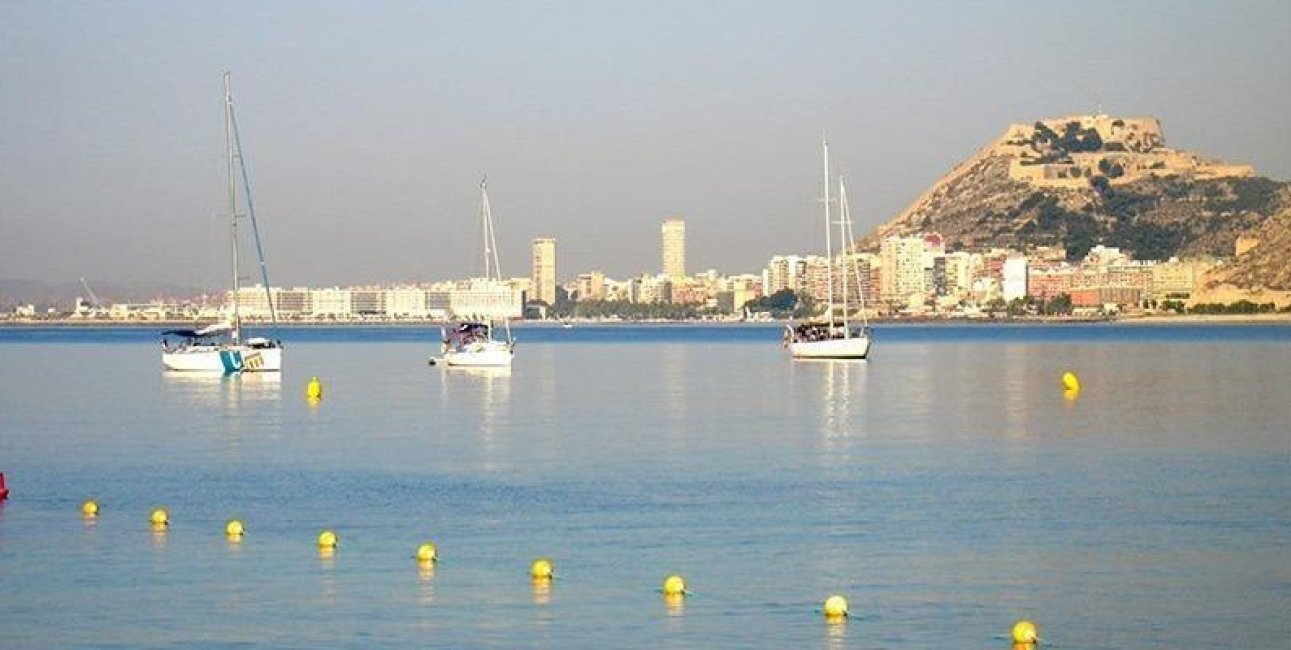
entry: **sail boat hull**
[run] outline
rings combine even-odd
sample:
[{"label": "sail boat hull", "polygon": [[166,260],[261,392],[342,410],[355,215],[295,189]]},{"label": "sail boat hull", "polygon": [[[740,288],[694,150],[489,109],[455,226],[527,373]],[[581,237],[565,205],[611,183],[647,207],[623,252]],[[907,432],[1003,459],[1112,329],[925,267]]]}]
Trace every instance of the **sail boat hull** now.
[{"label": "sail boat hull", "polygon": [[232,373],[237,372],[280,372],[282,363],[281,348],[273,347],[254,347],[243,345],[219,345],[217,346],[189,346],[163,353],[162,360],[165,369],[171,371],[214,372]]},{"label": "sail boat hull", "polygon": [[484,343],[477,343],[457,349],[451,349],[444,352],[442,359],[445,365],[451,367],[508,367],[512,366],[513,352],[512,347],[504,341],[491,340]]},{"label": "sail boat hull", "polygon": [[857,337],[830,339],[814,341],[797,341],[790,343],[788,347],[793,358],[798,359],[866,359],[870,349],[870,337],[862,335]]}]

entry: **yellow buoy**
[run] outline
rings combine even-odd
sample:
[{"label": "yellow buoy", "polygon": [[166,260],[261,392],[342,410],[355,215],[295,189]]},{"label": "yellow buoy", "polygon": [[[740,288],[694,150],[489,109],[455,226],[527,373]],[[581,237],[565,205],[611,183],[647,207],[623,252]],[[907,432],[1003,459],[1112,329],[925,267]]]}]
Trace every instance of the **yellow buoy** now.
[{"label": "yellow buoy", "polygon": [[824,616],[828,619],[840,619],[848,617],[848,602],[843,596],[835,595],[829,597],[824,601],[823,608]]},{"label": "yellow buoy", "polygon": [[418,547],[416,554],[416,559],[422,563],[432,563],[437,561],[437,547],[432,543],[427,542]]},{"label": "yellow buoy", "polygon": [[151,512],[150,521],[155,526],[167,526],[169,522],[168,519],[168,512],[163,508],[158,508]]},{"label": "yellow buoy", "polygon": [[231,538],[241,538],[245,532],[243,523],[236,519],[231,519],[226,525],[225,531],[227,536]]},{"label": "yellow buoy", "polygon": [[1012,638],[1015,643],[1033,644],[1038,642],[1038,628],[1033,622],[1024,619],[1019,621],[1012,627]]},{"label": "yellow buoy", "polygon": [[99,511],[99,506],[95,500],[89,499],[84,502],[81,509],[83,516],[88,517],[96,517]]},{"label": "yellow buoy", "polygon": [[683,578],[678,575],[670,575],[664,580],[662,588],[663,594],[667,596],[686,595],[685,583]]},{"label": "yellow buoy", "polygon": [[319,535],[317,539],[317,544],[320,549],[335,549],[338,545],[338,537],[332,530],[324,530]]},{"label": "yellow buoy", "polygon": [[1062,383],[1066,391],[1080,391],[1080,383],[1078,377],[1072,372],[1068,371],[1063,374],[1062,379]]},{"label": "yellow buoy", "polygon": [[549,580],[554,577],[554,569],[552,561],[546,558],[539,558],[532,563],[531,568],[531,577],[536,580]]},{"label": "yellow buoy", "polygon": [[316,376],[311,378],[307,386],[306,393],[306,397],[311,400],[319,400],[322,396],[322,387],[317,377]]}]

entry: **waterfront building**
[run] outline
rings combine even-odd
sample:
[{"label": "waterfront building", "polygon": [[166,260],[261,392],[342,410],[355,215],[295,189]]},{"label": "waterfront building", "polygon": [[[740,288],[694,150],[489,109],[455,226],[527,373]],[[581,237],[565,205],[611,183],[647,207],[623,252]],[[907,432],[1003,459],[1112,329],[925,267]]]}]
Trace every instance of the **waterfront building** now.
[{"label": "waterfront building", "polygon": [[311,291],[311,306],[310,315],[315,318],[348,319],[351,315],[352,298],[350,290],[337,287],[316,289]]},{"label": "waterfront building", "polygon": [[1006,259],[1002,267],[1002,298],[1007,302],[1022,298],[1028,295],[1028,267],[1027,258],[1020,256],[1014,256]]},{"label": "waterfront building", "polygon": [[454,282],[439,282],[431,285],[425,290],[425,298],[426,310],[429,318],[440,320],[446,320],[451,316],[452,297]]},{"label": "waterfront building", "polygon": [[725,278],[721,285],[722,291],[729,292],[731,296],[732,311],[740,310],[749,301],[758,299],[763,296],[762,277],[752,274],[743,274]]},{"label": "waterfront building", "polygon": [[982,263],[981,256],[962,251],[958,251],[946,254],[946,286],[948,295],[955,296],[962,298],[970,292],[973,280],[980,269]]},{"label": "waterfront building", "polygon": [[[240,287],[237,294],[240,316],[250,320],[271,320],[271,300],[278,318],[290,320],[312,313],[312,289],[300,287],[288,289],[270,287],[267,293],[263,285]],[[225,291],[225,309],[227,317],[231,317],[233,291]]]},{"label": "waterfront building", "polygon": [[945,255],[937,255],[932,260],[932,266],[929,280],[931,293],[939,297],[948,295],[949,291],[947,276],[947,261]]},{"label": "waterfront building", "polygon": [[643,274],[629,280],[626,284],[627,294],[626,298],[629,302],[641,304],[666,303],[671,302],[673,285],[671,279],[663,274],[653,275]]},{"label": "waterfront building", "polygon": [[391,318],[415,318],[419,319],[427,317],[426,298],[426,291],[420,287],[410,286],[403,286],[385,289],[384,306],[384,316]]},{"label": "waterfront building", "polygon": [[603,284],[605,295],[604,300],[609,301],[631,301],[632,284],[632,280],[621,281],[607,277],[603,277]]},{"label": "waterfront building", "polygon": [[830,268],[833,261],[821,256],[812,255],[804,258],[803,273],[798,283],[799,293],[803,294],[822,304],[828,304],[831,278]]},{"label": "waterfront building", "polygon": [[535,238],[532,243],[532,275],[531,280],[532,288],[531,299],[543,301],[548,305],[554,305],[556,301],[557,274],[556,269],[556,238]]},{"label": "waterfront building", "polygon": [[519,318],[523,315],[524,291],[517,289],[516,283],[483,278],[474,278],[454,283],[450,296],[449,313],[455,318],[464,319],[495,320]]},{"label": "waterfront building", "polygon": [[849,255],[841,255],[834,260],[835,271],[833,278],[834,285],[833,289],[836,302],[846,306],[850,311],[859,308],[862,298],[872,306],[875,299],[871,282],[873,266],[877,264],[876,256],[869,253],[856,253]]},{"label": "waterfront building", "polygon": [[606,296],[606,279],[603,272],[599,271],[593,271],[576,276],[576,295],[578,300],[595,301],[605,300]]},{"label": "waterfront building", "polygon": [[880,257],[883,269],[881,291],[884,301],[898,304],[907,302],[912,295],[925,295],[925,278],[923,260],[925,243],[923,238],[918,236],[903,237],[893,236],[883,240],[880,245]]},{"label": "waterfront building", "polygon": [[708,285],[697,279],[684,279],[680,281],[669,279],[670,289],[667,301],[675,304],[698,305],[703,305],[707,303],[712,292]]},{"label": "waterfront building", "polygon": [[1028,269],[1028,294],[1038,299],[1049,300],[1063,293],[1070,295],[1072,290],[1072,281],[1074,270],[1069,264],[1063,262],[1038,264]]},{"label": "waterfront building", "polygon": [[385,315],[385,291],[377,288],[357,288],[351,290],[351,312],[352,316],[363,318],[381,317]]},{"label": "waterfront building", "polygon": [[805,272],[806,264],[805,258],[795,255],[777,255],[772,257],[763,273],[763,286],[767,296],[786,289],[798,292],[800,281]]},{"label": "waterfront building", "polygon": [[685,237],[685,220],[678,218],[673,218],[662,222],[662,274],[675,281],[683,280],[686,276]]},{"label": "waterfront building", "polygon": [[1195,292],[1201,277],[1217,263],[1212,259],[1196,259],[1182,260],[1172,257],[1168,262],[1159,263],[1152,267],[1151,297],[1159,300],[1187,298]]},{"label": "waterfront building", "polygon": [[1128,263],[1130,260],[1129,256],[1116,247],[1107,247],[1100,244],[1092,247],[1085,256],[1083,261],[1084,265],[1101,266],[1119,265]]}]

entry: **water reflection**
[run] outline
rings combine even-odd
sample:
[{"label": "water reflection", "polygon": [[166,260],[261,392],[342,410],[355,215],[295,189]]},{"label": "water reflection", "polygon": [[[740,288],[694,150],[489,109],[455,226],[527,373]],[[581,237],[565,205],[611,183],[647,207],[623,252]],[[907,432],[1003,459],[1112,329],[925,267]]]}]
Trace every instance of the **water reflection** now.
[{"label": "water reflection", "polygon": [[508,421],[511,392],[512,370],[508,367],[496,368],[459,368],[445,369],[441,386],[441,398],[445,410],[477,408],[479,416],[479,437],[484,462],[483,469],[490,472],[505,471],[510,467],[500,460],[505,457],[505,449],[501,443],[503,436],[499,435],[504,424]]},{"label": "water reflection", "polygon": [[320,576],[320,599],[322,604],[330,606],[335,605],[337,601],[337,589],[335,573],[335,565],[336,547],[318,547],[318,553],[319,561],[322,572]]},{"label": "water reflection", "polygon": [[825,626],[825,646],[831,650],[845,648],[847,647],[847,618],[840,618],[835,620],[827,619]]},{"label": "water reflection", "polygon": [[807,379],[801,389],[810,393],[804,403],[810,404],[825,446],[832,447],[855,434],[864,434],[864,429],[856,419],[863,414],[869,368],[866,360],[829,360],[800,359],[793,362],[793,377]]},{"label": "water reflection", "polygon": [[163,525],[153,525],[151,528],[151,545],[156,550],[165,550],[167,542],[167,528]]},{"label": "water reflection", "polygon": [[1001,354],[997,356],[1003,390],[1004,414],[1004,434],[1011,437],[1025,437],[1028,433],[1031,402],[1028,389],[1028,372],[1027,363],[1030,357],[1026,346],[1018,345],[1005,345]]},{"label": "water reflection", "polygon": [[230,447],[237,448],[244,431],[259,429],[278,430],[281,418],[282,373],[240,373],[232,374],[200,372],[162,372],[162,391],[167,401],[178,404],[186,411],[196,415],[225,415],[218,430],[226,435]]},{"label": "water reflection", "polygon": [[821,429],[827,444],[851,436],[855,428],[854,413],[855,405],[862,403],[856,395],[864,395],[868,373],[868,363],[862,360],[856,361],[835,360],[827,362],[822,394],[823,402],[821,410]]},{"label": "water reflection", "polygon": [[282,373],[242,373],[228,374],[217,372],[162,372],[162,386],[166,394],[183,400],[195,406],[206,407],[236,408],[244,401],[261,401],[277,399],[281,396]]},{"label": "water reflection", "polygon": [[663,594],[663,600],[669,617],[680,617],[684,615],[685,595],[681,594]]},{"label": "water reflection", "polygon": [[[688,392],[688,387],[686,382],[687,356],[687,350],[681,345],[668,345],[661,348],[658,359],[659,369],[661,373],[662,397],[665,410],[668,416],[680,421],[686,417],[687,409],[692,397]],[[681,431],[679,426],[675,431]]]},{"label": "water reflection", "polygon": [[670,634],[676,634],[681,633],[684,629],[684,618],[685,596],[682,594],[663,594],[662,596],[665,607],[666,615],[666,625]]},{"label": "water reflection", "polygon": [[542,606],[550,604],[552,597],[552,580],[548,579],[535,578],[531,580],[533,603],[536,605]]},{"label": "water reflection", "polygon": [[429,606],[434,603],[435,589],[434,583],[435,571],[435,563],[432,561],[420,561],[418,564],[417,574],[419,583],[418,594],[418,603],[424,606]]}]

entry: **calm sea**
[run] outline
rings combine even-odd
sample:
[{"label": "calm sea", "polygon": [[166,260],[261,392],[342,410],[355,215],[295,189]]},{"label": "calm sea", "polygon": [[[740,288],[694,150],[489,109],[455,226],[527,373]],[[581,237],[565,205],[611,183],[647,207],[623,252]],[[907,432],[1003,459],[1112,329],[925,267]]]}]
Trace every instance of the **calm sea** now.
[{"label": "calm sea", "polygon": [[[155,332],[135,329],[0,329],[0,466],[13,493],[0,509],[0,647],[714,647],[1005,648],[1013,621],[1032,618],[1055,648],[1286,648],[1291,635],[1291,326],[880,326],[871,362],[794,363],[785,357],[776,327],[658,326],[521,328],[515,368],[508,373],[445,370],[425,364],[439,337],[433,329],[286,329],[283,376],[195,377],[162,373]],[[693,594],[680,607],[665,605],[658,588],[669,573],[682,574]],[[831,593],[847,596],[853,617],[843,625],[826,625],[818,609]],[[531,586],[527,566],[540,555],[553,558],[558,577],[549,590]],[[411,557],[422,541],[436,542],[445,561],[428,572]],[[313,541],[324,527],[337,531],[342,545],[333,557],[321,557]],[[170,508],[169,532],[154,535],[147,518],[156,505]],[[221,532],[232,516],[246,522],[245,540],[230,545]],[[1084,389],[1072,400],[1060,388],[1063,371],[1078,373]],[[322,403],[308,405],[303,390],[312,375],[325,386]],[[102,505],[97,521],[83,521],[79,505],[92,496]]]}]

